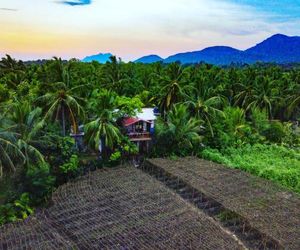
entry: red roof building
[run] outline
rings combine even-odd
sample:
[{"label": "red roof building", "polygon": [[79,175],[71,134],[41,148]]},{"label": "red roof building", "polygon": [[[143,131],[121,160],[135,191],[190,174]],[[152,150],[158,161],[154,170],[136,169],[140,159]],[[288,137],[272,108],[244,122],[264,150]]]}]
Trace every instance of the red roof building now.
[{"label": "red roof building", "polygon": [[129,140],[135,143],[136,143],[140,150],[140,152],[147,151],[148,151],[149,145],[149,144],[152,140],[152,136],[154,133],[154,128],[156,117],[153,113],[153,109],[142,109],[142,113],[138,113],[136,117],[127,117],[123,118],[122,123],[123,126],[125,130],[126,135],[128,136]]}]

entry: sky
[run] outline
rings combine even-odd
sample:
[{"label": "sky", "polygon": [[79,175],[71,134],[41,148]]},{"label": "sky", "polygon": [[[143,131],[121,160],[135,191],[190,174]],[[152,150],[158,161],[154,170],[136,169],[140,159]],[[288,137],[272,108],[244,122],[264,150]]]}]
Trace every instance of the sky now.
[{"label": "sky", "polygon": [[26,60],[48,58],[56,56],[66,59],[73,58],[81,59],[88,55],[110,52],[126,61],[136,59],[147,54],[157,54],[164,57],[180,52],[200,50],[206,47],[220,45],[232,46],[238,49],[247,49],[274,34],[280,33],[293,36],[300,35],[300,0],[160,0],[12,0],[0,0],[0,57],[9,54],[18,59]]}]

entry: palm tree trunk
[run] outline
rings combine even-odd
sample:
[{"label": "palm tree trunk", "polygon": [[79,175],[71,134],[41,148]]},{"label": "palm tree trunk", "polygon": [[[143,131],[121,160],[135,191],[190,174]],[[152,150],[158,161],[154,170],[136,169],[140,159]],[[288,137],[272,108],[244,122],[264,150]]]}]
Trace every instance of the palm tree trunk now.
[{"label": "palm tree trunk", "polygon": [[103,159],[107,159],[107,147],[106,146],[105,137],[101,137],[102,151],[102,157]]},{"label": "palm tree trunk", "polygon": [[72,122],[73,134],[77,135],[78,133],[78,125],[77,125],[75,117],[71,109],[69,107],[69,111],[71,118]]},{"label": "palm tree trunk", "polygon": [[64,137],[66,136],[66,132],[65,121],[65,108],[63,105],[62,110],[62,133]]}]

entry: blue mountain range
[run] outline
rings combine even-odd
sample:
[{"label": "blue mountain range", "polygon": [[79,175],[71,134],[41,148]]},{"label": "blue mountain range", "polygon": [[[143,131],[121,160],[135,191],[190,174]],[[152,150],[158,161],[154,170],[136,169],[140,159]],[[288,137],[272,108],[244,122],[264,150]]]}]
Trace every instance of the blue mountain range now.
[{"label": "blue mountain range", "polygon": [[157,62],[165,60],[164,59],[157,55],[147,55],[149,56],[145,56],[140,58],[133,62],[140,63],[153,63]]},{"label": "blue mountain range", "polygon": [[100,54],[85,57],[85,58],[80,61],[85,62],[89,62],[96,61],[100,63],[105,63],[109,61],[110,61],[110,57],[113,55],[110,53],[104,53],[106,54],[98,53]]},{"label": "blue mountain range", "polygon": [[[246,50],[239,50],[231,47],[223,46],[208,47],[202,50],[182,53],[172,55],[164,59],[157,55],[152,55],[144,56],[134,61],[136,63],[148,63],[161,62],[165,63],[180,62],[184,64],[205,62],[216,65],[228,65],[233,63],[252,64],[257,62],[285,64],[286,63],[300,63],[300,36],[294,36],[292,37],[280,34],[276,34],[256,45]],[[104,63],[109,60],[110,54],[101,54],[87,57],[82,61],[89,62],[95,60]]]},{"label": "blue mountain range", "polygon": [[[291,37],[280,34],[276,34],[256,45],[244,51],[233,48],[232,47],[222,46],[209,47],[199,51],[188,52],[172,55],[163,60],[164,63],[169,63],[178,61],[184,64],[189,63],[197,63],[204,62],[217,65],[228,65],[232,63],[246,63],[250,64],[258,62],[271,63],[277,63],[281,64],[288,63],[300,63],[300,37],[298,36]],[[147,57],[143,57],[134,62],[149,63]],[[146,58],[146,60],[142,59]]]}]

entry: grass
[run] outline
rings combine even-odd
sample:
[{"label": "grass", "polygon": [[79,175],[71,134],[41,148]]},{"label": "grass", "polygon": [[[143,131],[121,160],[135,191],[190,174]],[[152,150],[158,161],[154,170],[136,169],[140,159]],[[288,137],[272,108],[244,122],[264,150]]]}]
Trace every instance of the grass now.
[{"label": "grass", "polygon": [[296,192],[300,193],[300,149],[289,149],[283,146],[271,145],[265,145],[257,144],[255,145],[245,145],[238,148],[228,148],[221,151],[208,148],[201,152],[201,157],[234,168],[241,169],[250,173],[273,181]]}]

